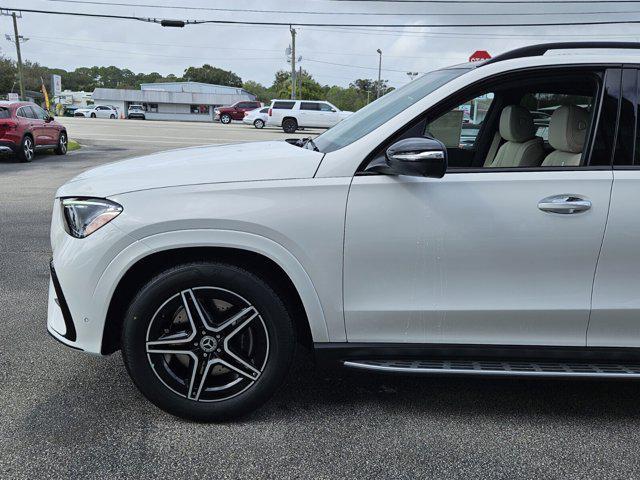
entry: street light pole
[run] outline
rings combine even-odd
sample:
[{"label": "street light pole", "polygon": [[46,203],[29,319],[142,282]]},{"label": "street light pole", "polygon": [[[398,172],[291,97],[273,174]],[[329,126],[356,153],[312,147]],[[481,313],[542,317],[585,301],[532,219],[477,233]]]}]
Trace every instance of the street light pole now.
[{"label": "street light pole", "polygon": [[291,44],[292,42],[291,48],[292,46],[291,57],[291,84],[292,88],[291,95],[291,99],[296,99],[296,63],[295,65],[296,57],[295,42],[296,34],[296,30],[290,26],[290,30],[292,39]]},{"label": "street light pole", "polygon": [[381,89],[381,71],[382,55],[382,51],[381,49],[377,49],[377,53],[379,54],[379,59],[378,78],[377,95],[376,99],[380,97]]}]

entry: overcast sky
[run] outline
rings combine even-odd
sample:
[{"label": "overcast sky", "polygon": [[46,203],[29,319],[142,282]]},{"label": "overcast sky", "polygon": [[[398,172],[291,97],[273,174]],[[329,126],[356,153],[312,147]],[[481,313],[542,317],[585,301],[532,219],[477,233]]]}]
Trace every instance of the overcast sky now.
[{"label": "overcast sky", "polygon": [[[82,66],[117,66],[139,72],[181,75],[186,67],[206,63],[233,71],[246,80],[255,80],[270,86],[275,71],[289,68],[285,58],[285,50],[291,39],[288,27],[193,25],[180,29],[133,21],[101,19],[25,13],[19,21],[20,34],[30,39],[22,47],[22,58],[69,70]],[[378,48],[383,51],[383,77],[396,87],[409,81],[406,71],[426,72],[442,66],[468,61],[469,54],[479,49],[488,50],[492,55],[524,45],[550,41],[593,40],[617,40],[640,41],[640,25],[615,25],[611,26],[577,26],[474,28],[392,28],[385,30],[367,28],[297,27],[297,52],[303,57],[302,66],[323,84],[347,86],[355,78],[377,78]],[[274,13],[238,13],[198,10],[179,10],[145,6],[105,6],[56,0],[3,0],[3,7],[83,12],[163,18],[251,20],[296,22],[431,24],[539,22],[640,19],[640,2],[614,5],[595,1],[588,5],[574,4],[479,5],[360,2],[321,0],[294,1],[274,0],[183,0],[177,3],[166,0],[110,0],[115,3],[174,5],[196,7],[323,12],[322,15]],[[11,18],[0,17],[1,34],[14,34]],[[14,45],[3,39],[0,53],[12,58],[16,58]],[[390,14],[385,16],[343,15],[347,12]],[[524,13],[543,14],[528,17]],[[586,12],[605,12],[590,15]],[[440,16],[444,13],[458,15]]]}]

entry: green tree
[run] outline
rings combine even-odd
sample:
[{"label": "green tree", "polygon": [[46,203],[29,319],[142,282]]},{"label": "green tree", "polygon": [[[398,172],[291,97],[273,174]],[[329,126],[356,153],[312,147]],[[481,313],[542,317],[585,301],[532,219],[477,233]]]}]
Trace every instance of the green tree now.
[{"label": "green tree", "polygon": [[235,73],[212,66],[208,64],[205,64],[201,67],[189,67],[184,72],[184,79],[187,80],[205,83],[215,84],[238,87],[242,87],[242,79]]},{"label": "green tree", "polygon": [[5,95],[13,90],[13,91],[18,92],[17,79],[17,70],[14,62],[11,60],[0,55],[0,94]]}]

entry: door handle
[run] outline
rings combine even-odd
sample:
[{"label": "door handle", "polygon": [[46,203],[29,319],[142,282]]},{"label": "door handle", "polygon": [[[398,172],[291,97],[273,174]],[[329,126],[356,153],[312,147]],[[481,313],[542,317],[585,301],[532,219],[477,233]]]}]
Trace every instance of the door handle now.
[{"label": "door handle", "polygon": [[583,212],[589,210],[593,204],[588,200],[576,195],[566,194],[560,194],[547,197],[541,200],[538,204],[538,208],[543,211],[560,214],[573,214]]}]

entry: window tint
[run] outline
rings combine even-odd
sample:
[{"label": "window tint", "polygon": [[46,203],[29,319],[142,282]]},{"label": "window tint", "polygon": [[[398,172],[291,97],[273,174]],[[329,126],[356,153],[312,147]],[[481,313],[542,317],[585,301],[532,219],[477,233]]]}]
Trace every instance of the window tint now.
[{"label": "window tint", "polygon": [[24,118],[33,118],[33,119],[37,118],[35,114],[32,111],[30,107],[26,106],[22,107],[18,110],[17,115]]},{"label": "window tint", "polygon": [[260,113],[268,113],[269,108],[267,107],[263,108],[260,111]]},{"label": "window tint", "polygon": [[620,100],[620,112],[614,157],[616,165],[630,165],[634,163],[634,149],[636,142],[636,138],[635,134],[636,126],[637,86],[638,75],[636,71],[631,69],[627,69],[622,71],[622,84]]},{"label": "window tint", "polygon": [[596,134],[593,144],[591,155],[591,165],[610,165],[615,144],[616,126],[616,122],[618,111],[618,98],[620,94],[621,79],[622,75],[621,70],[617,69],[607,70],[605,79],[605,83]]},{"label": "window tint", "polygon": [[310,110],[317,111],[320,109],[318,103],[312,102],[301,102],[300,106],[300,110]]},{"label": "window tint", "polygon": [[6,118],[10,118],[10,111],[8,108],[0,107],[0,119]]},{"label": "window tint", "polygon": [[31,107],[35,114],[38,119],[45,120],[49,117],[48,113],[43,109],[37,106],[33,106]]},{"label": "window tint", "polygon": [[294,108],[295,102],[291,101],[292,102],[282,101],[278,101],[274,103],[272,107],[274,109],[285,109],[290,110]]},{"label": "window tint", "polygon": [[320,103],[319,105],[319,109],[322,111],[326,111],[330,112],[333,111],[333,107],[331,105],[323,103]]}]

